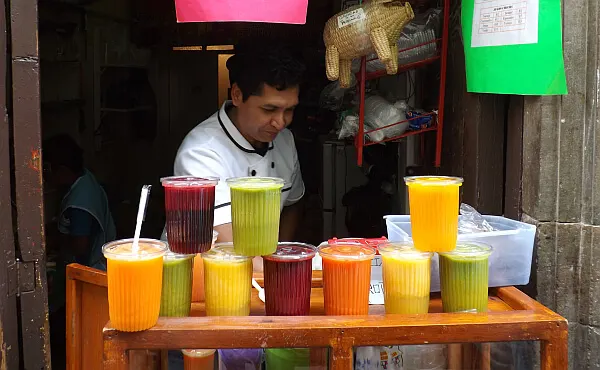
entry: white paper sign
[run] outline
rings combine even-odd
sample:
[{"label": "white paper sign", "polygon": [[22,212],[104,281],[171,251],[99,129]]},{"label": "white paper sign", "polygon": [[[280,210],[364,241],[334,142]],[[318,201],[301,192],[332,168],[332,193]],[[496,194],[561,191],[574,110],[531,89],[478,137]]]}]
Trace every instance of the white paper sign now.
[{"label": "white paper sign", "polygon": [[369,304],[373,305],[378,304],[384,304],[383,280],[382,277],[382,264],[380,255],[376,255],[371,262],[371,278],[369,300]]},{"label": "white paper sign", "polygon": [[471,47],[503,46],[507,45],[528,44],[534,44],[538,42],[538,28],[539,0],[475,0],[473,18]]},{"label": "white paper sign", "polygon": [[348,12],[339,16],[338,17],[338,28],[341,28],[363,20],[367,18],[363,9],[364,8],[358,8],[356,9]]}]

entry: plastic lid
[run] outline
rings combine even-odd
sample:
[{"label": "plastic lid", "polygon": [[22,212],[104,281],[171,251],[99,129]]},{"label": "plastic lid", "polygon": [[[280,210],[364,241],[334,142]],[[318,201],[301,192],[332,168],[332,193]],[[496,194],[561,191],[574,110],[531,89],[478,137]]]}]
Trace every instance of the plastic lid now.
[{"label": "plastic lid", "polygon": [[181,350],[184,356],[199,358],[206,357],[213,355],[216,351],[215,349],[183,349]]},{"label": "plastic lid", "polygon": [[342,260],[367,260],[371,259],[375,256],[376,250],[369,246],[358,243],[337,243],[332,245],[327,244],[323,245],[319,248],[319,253],[321,257]]},{"label": "plastic lid", "polygon": [[163,257],[164,260],[168,260],[169,261],[174,260],[178,260],[189,259],[194,257],[194,254],[181,254],[175,253],[169,250],[170,251],[167,251]]},{"label": "plastic lid", "polygon": [[231,178],[226,180],[227,184],[232,188],[253,189],[280,188],[284,187],[284,180],[280,178],[268,177],[238,177],[236,178]]},{"label": "plastic lid", "polygon": [[202,253],[202,258],[205,259],[227,261],[234,261],[239,262],[249,260],[254,257],[248,256],[244,256],[240,254],[235,253],[233,243],[229,242],[227,243],[217,243],[213,248],[206,252]]},{"label": "plastic lid", "polygon": [[449,252],[437,252],[443,256],[453,257],[470,258],[479,258],[488,257],[492,253],[493,249],[490,245],[484,243],[476,242],[459,242],[454,250]]},{"label": "plastic lid", "polygon": [[219,181],[219,177],[201,177],[179,176],[174,176],[170,177],[162,178],[161,182],[164,187],[197,187],[216,186]]},{"label": "plastic lid", "polygon": [[412,242],[407,241],[403,242],[383,243],[378,245],[378,250],[381,255],[387,256],[399,259],[407,259],[411,260],[420,259],[430,259],[434,254],[430,252],[424,252],[417,250]]},{"label": "plastic lid", "polygon": [[168,251],[166,243],[153,239],[139,239],[138,248],[137,252],[133,253],[133,239],[124,239],[111,242],[104,245],[102,249],[104,255],[107,259],[124,260],[130,260],[134,261],[147,260],[162,257]]},{"label": "plastic lid", "polygon": [[274,261],[299,261],[306,260],[310,259],[314,257],[316,253],[316,248],[313,246],[308,244],[293,242],[282,242],[278,244],[275,254],[267,255],[263,256],[263,259]]},{"label": "plastic lid", "polygon": [[438,186],[455,185],[459,185],[463,183],[463,178],[458,177],[438,176],[412,176],[410,177],[404,177],[404,180],[407,185],[417,184],[427,186]]}]

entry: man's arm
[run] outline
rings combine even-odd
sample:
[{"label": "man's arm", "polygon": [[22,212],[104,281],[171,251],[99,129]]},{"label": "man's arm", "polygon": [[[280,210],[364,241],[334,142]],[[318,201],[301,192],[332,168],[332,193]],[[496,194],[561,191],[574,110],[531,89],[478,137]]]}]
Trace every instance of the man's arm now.
[{"label": "man's arm", "polygon": [[280,241],[296,241],[296,234],[298,225],[303,215],[304,208],[302,199],[294,204],[283,208],[280,221],[279,238]]}]

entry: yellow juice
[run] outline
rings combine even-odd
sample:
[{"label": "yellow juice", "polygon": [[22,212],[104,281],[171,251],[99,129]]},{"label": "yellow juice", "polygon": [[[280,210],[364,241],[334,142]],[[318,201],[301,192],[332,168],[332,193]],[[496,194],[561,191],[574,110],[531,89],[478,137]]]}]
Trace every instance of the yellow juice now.
[{"label": "yellow juice", "polygon": [[252,268],[252,258],[240,255],[235,253],[233,247],[233,243],[222,243],[217,245],[208,252],[202,254],[204,270],[205,307],[207,316],[245,316],[249,315],[250,311]]},{"label": "yellow juice", "polygon": [[405,181],[408,187],[412,237],[416,249],[429,252],[443,252],[452,251],[456,245],[458,230],[459,196],[459,190],[463,180],[455,177],[436,177],[425,176],[421,177],[406,177]]},{"label": "yellow juice", "polygon": [[156,240],[146,239],[140,239],[138,251],[132,251],[132,239],[127,239],[106,244],[103,248],[103,252],[107,260],[107,268],[109,315],[113,327],[118,330],[130,332],[146,330],[155,325],[158,319],[161,302],[162,279],[163,273],[163,256],[167,250],[166,244]]},{"label": "yellow juice", "polygon": [[377,247],[382,258],[382,266],[384,289],[384,299],[386,314],[414,314],[427,313],[429,308],[431,263],[432,253],[417,251],[409,241],[400,243],[387,243]]}]

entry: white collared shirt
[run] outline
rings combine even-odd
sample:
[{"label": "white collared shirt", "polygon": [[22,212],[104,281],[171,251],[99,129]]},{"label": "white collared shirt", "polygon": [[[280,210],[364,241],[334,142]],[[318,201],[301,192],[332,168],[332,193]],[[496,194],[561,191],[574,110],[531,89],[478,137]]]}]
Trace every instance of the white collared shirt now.
[{"label": "white collared shirt", "polygon": [[174,171],[174,176],[213,176],[221,178],[216,188],[214,226],[231,223],[230,190],[225,181],[227,178],[253,176],[260,177],[275,177],[283,179],[285,183],[282,190],[281,209],[297,202],[303,197],[305,189],[300,170],[297,153],[292,133],[287,129],[282,130],[269,145],[265,155],[259,154],[240,133],[231,121],[226,112],[226,107],[230,106],[232,102],[225,102],[219,111],[190,131],[183,141],[179,149],[175,160]]}]

